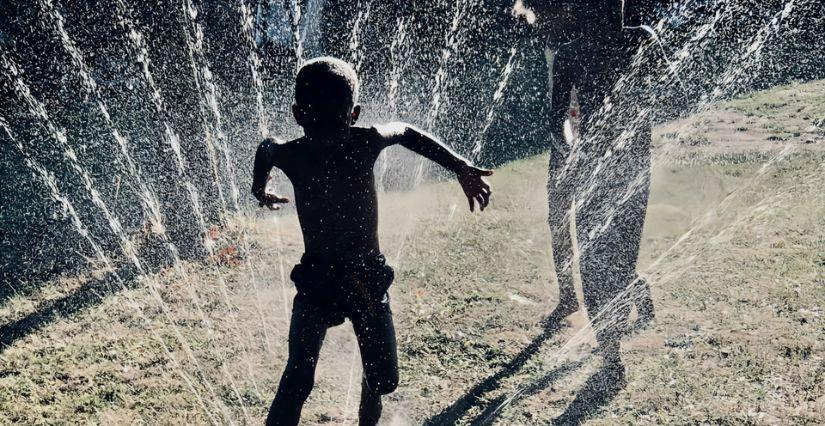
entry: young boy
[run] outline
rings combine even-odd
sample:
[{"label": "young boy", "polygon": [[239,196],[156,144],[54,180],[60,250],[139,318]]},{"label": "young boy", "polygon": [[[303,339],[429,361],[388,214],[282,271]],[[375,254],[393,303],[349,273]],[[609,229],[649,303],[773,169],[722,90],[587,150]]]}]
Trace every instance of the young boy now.
[{"label": "young boy", "polygon": [[313,388],[316,363],[327,328],[341,324],[346,317],[351,320],[358,342],[364,371],[359,415],[360,425],[375,425],[382,414],[381,396],[393,392],[398,384],[396,341],[387,291],[393,279],[393,272],[380,252],[377,231],[377,197],[374,182],[373,166],[381,150],[397,143],[456,173],[472,212],[476,202],[482,211],[488,204],[491,193],[489,186],[482,177],[492,175],[491,171],[477,168],[426,133],[408,125],[397,123],[371,128],[352,127],[359,117],[357,76],[351,66],[339,59],[324,57],[305,63],[296,77],[294,117],[304,131],[304,137],[282,144],[267,139],[261,143],[256,153],[252,191],[262,206],[276,209],[288,199],[264,191],[271,167],[281,168],[293,184],[298,216],[304,239],[305,253],[290,275],[298,291],[294,301],[289,336],[289,358],[267,420],[267,425],[294,425],[298,423],[304,402]]}]

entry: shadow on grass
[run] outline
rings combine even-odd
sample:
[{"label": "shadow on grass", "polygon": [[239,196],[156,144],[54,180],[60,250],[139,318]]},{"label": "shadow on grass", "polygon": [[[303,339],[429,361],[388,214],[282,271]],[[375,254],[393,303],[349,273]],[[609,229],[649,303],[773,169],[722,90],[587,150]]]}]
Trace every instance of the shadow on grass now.
[{"label": "shadow on grass", "polygon": [[[565,411],[551,423],[555,425],[579,425],[611,402],[626,385],[625,376],[609,364],[603,364],[597,371],[588,378],[576,395],[573,401],[566,407]],[[588,360],[585,358],[580,360],[560,366],[547,374],[524,387],[513,396],[504,395],[491,402],[485,410],[470,422],[471,425],[489,425],[500,415],[505,405],[512,405],[537,393],[548,387],[557,380],[581,367]]]},{"label": "shadow on grass", "polygon": [[580,360],[561,365],[525,387],[520,389],[515,395],[503,395],[490,402],[485,410],[473,419],[470,423],[472,425],[484,425],[491,424],[500,414],[504,406],[513,404],[523,399],[535,394],[548,387],[554,382],[581,367],[584,363],[585,359]]},{"label": "shadow on grass", "polygon": [[624,367],[603,363],[599,370],[589,377],[574,399],[561,415],[554,420],[553,425],[577,425],[582,423],[590,416],[599,412],[602,408],[610,403],[627,384],[624,375]]},{"label": "shadow on grass", "polygon": [[101,279],[90,279],[73,292],[61,298],[44,303],[38,310],[19,319],[0,326],[0,354],[9,346],[30,334],[38,331],[64,317],[69,317],[100,303],[106,298],[122,290],[120,279],[129,287],[134,287],[137,282],[133,279],[137,275],[135,269],[128,267],[122,267],[118,271],[106,273]]},{"label": "shadow on grass", "polygon": [[[448,425],[455,424],[474,408],[486,406],[484,410],[470,421],[470,425],[489,425],[498,418],[505,407],[536,394],[550,386],[556,381],[582,367],[593,355],[588,355],[581,359],[561,364],[546,374],[523,387],[517,393],[502,395],[487,403],[482,399],[484,395],[499,388],[503,380],[516,374],[547,340],[554,336],[562,327],[562,320],[546,322],[549,324],[541,334],[537,336],[509,362],[498,371],[475,385],[466,393],[436,415],[424,421],[424,425]],[[626,385],[622,362],[612,363],[602,362],[600,368],[589,377],[562,414],[554,420],[553,425],[578,425],[610,403]]]},{"label": "shadow on grass", "polygon": [[517,373],[532,356],[537,353],[541,346],[562,328],[562,321],[555,321],[545,328],[543,332],[537,336],[523,349],[498,371],[484,380],[478,383],[465,394],[443,410],[438,414],[424,421],[424,425],[445,425],[454,424],[459,420],[470,410],[483,404],[481,397],[485,394],[498,388],[503,380]]}]

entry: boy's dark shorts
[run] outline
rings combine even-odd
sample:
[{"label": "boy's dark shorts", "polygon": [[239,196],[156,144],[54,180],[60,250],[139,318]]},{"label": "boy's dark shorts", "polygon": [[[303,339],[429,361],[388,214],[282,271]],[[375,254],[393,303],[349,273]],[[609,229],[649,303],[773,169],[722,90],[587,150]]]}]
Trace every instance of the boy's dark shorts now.
[{"label": "boy's dark shorts", "polygon": [[290,277],[295,284],[298,293],[296,297],[301,303],[316,306],[323,312],[330,327],[342,324],[346,319],[388,307],[388,290],[394,278],[394,271],[386,262],[385,257],[376,250],[363,255],[349,259],[332,262],[321,259],[310,253],[303,254],[300,263],[293,268]]}]

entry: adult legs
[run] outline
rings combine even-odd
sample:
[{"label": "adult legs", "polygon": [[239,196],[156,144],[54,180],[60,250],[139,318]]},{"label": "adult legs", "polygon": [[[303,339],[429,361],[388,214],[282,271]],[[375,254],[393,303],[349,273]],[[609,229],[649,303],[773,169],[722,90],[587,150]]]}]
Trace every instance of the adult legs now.
[{"label": "adult legs", "polygon": [[628,270],[635,274],[635,261],[638,250],[638,241],[627,241],[632,212],[624,202],[624,192],[638,171],[635,164],[626,164],[632,157],[627,148],[621,149],[618,143],[629,114],[618,107],[624,103],[609,95],[622,70],[612,51],[596,47],[590,53],[589,78],[580,83],[579,97],[585,125],[585,142],[579,155],[583,156],[578,184],[577,213],[577,233],[580,253],[582,286],[588,313],[599,344],[599,349],[607,362],[618,370],[623,370],[619,356],[619,344],[630,309],[627,298],[618,298],[629,282]]},{"label": "adult legs", "polygon": [[289,355],[287,365],[283,373],[276,396],[269,411],[266,422],[267,426],[292,426],[298,424],[302,408],[314,385],[314,376],[319,354],[327,328],[327,321],[318,307],[302,301],[300,296],[296,296],[293,302],[293,308],[289,334]]},{"label": "adult legs", "polygon": [[602,352],[608,361],[619,365],[619,341],[626,330],[626,320],[632,307],[635,303],[642,322],[653,316],[652,303],[646,281],[640,279],[635,272],[649,194],[650,160],[650,127],[645,123],[636,129],[625,126],[626,144],[621,148],[617,145],[611,157],[603,163],[599,173],[592,177],[590,185],[590,196],[584,201],[577,217],[580,239],[582,279],[586,304]]},{"label": "adult legs", "polygon": [[572,238],[570,233],[571,209],[574,193],[572,170],[563,170],[571,149],[563,137],[563,123],[567,119],[571,88],[572,90],[576,73],[574,60],[561,52],[555,52],[551,69],[551,109],[550,120],[552,142],[549,156],[548,173],[548,195],[549,213],[548,222],[551,234],[552,252],[559,289],[559,303],[547,319],[550,322],[556,322],[578,310],[578,304],[573,283],[572,257],[573,259]]},{"label": "adult legs", "polygon": [[552,252],[559,289],[559,303],[551,315],[555,320],[560,320],[578,310],[578,303],[574,288],[572,262],[573,258],[572,239],[570,231],[572,202],[574,194],[572,186],[569,179],[561,175],[561,170],[564,165],[564,161],[557,152],[551,152],[549,180],[548,185],[549,207],[549,224],[551,235]]},{"label": "adult legs", "polygon": [[362,381],[362,390],[359,411],[359,426],[371,426],[377,424],[380,418],[382,410],[381,396],[392,392],[397,388],[398,380],[397,346],[394,327],[388,297],[383,302],[376,305],[371,309],[361,309],[351,318],[354,331],[358,341],[364,373]]},{"label": "adult legs", "polygon": [[622,163],[631,169],[622,173],[628,180],[624,182],[628,195],[618,209],[615,220],[621,234],[622,247],[626,252],[628,275],[628,282],[626,286],[630,288],[628,295],[636,306],[639,323],[646,323],[652,320],[654,316],[654,307],[648,282],[636,273],[636,268],[650,191],[651,145],[651,132],[650,125],[644,125],[632,138],[627,157]]}]

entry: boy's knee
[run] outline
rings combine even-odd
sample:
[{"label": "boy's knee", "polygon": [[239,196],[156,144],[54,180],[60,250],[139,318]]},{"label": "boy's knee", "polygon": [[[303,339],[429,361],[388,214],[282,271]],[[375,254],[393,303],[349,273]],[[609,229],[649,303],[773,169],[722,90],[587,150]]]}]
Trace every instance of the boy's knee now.
[{"label": "boy's knee", "polygon": [[398,373],[396,370],[390,377],[386,378],[384,383],[380,390],[382,395],[387,394],[394,392],[397,388],[399,383],[399,378]]},{"label": "boy's knee", "polygon": [[384,395],[392,393],[397,389],[399,382],[398,371],[393,371],[383,375],[379,378],[371,378],[367,377],[365,381],[370,393],[380,395]]}]

